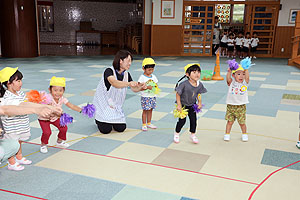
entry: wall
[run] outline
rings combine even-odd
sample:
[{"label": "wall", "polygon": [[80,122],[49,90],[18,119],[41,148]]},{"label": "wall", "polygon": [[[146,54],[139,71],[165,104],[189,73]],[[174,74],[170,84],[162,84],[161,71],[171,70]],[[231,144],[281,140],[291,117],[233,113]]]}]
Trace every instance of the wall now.
[{"label": "wall", "polygon": [[300,1],[298,0],[281,0],[280,3],[282,4],[282,8],[279,12],[278,22],[278,26],[295,26],[295,24],[289,24],[288,22],[290,13],[290,9],[300,9]]},{"label": "wall", "polygon": [[175,19],[161,19],[161,0],[153,0],[153,23],[151,33],[151,55],[154,56],[181,56],[182,34],[182,20],[183,4],[183,0],[175,0]]},{"label": "wall", "polygon": [[135,23],[135,20],[131,19],[128,13],[133,10],[134,4],[128,3],[116,3],[96,2],[70,1],[56,0],[53,1],[54,15],[54,32],[40,32],[40,43],[75,43],[75,31],[80,29],[79,28],[80,21],[92,21],[93,27],[95,30],[106,31],[118,31],[121,27],[125,27],[127,23],[128,24]]},{"label": "wall", "polygon": [[152,6],[152,0],[144,0],[144,22],[143,26],[142,41],[142,54],[145,55],[150,55],[151,53],[151,24]]}]

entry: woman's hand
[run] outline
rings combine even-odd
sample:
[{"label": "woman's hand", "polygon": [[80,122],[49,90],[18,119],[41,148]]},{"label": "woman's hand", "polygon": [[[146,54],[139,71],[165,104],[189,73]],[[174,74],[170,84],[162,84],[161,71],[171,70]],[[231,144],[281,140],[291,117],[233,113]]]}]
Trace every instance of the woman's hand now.
[{"label": "woman's hand", "polygon": [[36,108],[36,114],[42,117],[47,118],[51,117],[52,116],[60,116],[62,113],[62,109],[60,107],[56,107],[47,105],[48,106],[46,106],[42,108]]},{"label": "woman's hand", "polygon": [[138,82],[133,81],[129,82],[129,85],[128,86],[132,88],[138,87],[139,83],[138,85]]}]

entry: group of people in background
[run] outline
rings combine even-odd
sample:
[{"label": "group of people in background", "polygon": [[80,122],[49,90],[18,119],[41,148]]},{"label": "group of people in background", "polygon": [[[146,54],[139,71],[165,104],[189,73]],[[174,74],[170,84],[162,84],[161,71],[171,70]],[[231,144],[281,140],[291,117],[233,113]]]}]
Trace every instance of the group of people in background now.
[{"label": "group of people in background", "polygon": [[218,21],[218,17],[216,15],[215,20],[213,40],[213,54],[215,54],[219,49],[220,55],[221,57],[234,58],[238,57],[240,59],[248,57],[256,59],[256,53],[259,42],[257,32],[253,32],[252,36],[248,31],[245,35],[243,31],[238,31],[234,30],[231,26],[229,29],[225,29],[223,30],[221,25]]}]

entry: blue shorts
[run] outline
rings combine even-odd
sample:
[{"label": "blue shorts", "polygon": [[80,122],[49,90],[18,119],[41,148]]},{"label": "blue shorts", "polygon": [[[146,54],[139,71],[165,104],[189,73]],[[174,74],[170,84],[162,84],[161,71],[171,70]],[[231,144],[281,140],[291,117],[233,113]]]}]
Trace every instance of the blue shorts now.
[{"label": "blue shorts", "polygon": [[141,106],[143,110],[148,110],[155,109],[156,107],[156,97],[141,97]]}]

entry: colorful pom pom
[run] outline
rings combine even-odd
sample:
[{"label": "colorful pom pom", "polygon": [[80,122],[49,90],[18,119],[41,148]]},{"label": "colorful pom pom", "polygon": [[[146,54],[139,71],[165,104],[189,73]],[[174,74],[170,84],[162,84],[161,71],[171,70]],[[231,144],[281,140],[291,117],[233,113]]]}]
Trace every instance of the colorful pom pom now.
[{"label": "colorful pom pom", "polygon": [[72,123],[73,121],[73,117],[72,117],[66,113],[63,113],[60,118],[60,126],[65,127],[63,126],[67,126],[67,125]]},{"label": "colorful pom pom", "polygon": [[51,103],[53,99],[52,95],[48,93],[44,92],[46,91],[42,91],[40,92],[42,99],[43,100],[39,103],[44,104],[51,104]]},{"label": "colorful pom pom", "polygon": [[235,59],[231,60],[228,60],[227,62],[229,66],[230,70],[237,70],[239,68],[239,64],[235,61]]},{"label": "colorful pom pom", "polygon": [[185,107],[182,108],[181,111],[178,111],[177,109],[177,105],[175,105],[175,109],[173,111],[174,117],[177,118],[184,119],[188,114],[188,109],[185,109]]},{"label": "colorful pom pom", "polygon": [[94,105],[92,104],[87,104],[86,106],[82,107],[82,114],[85,115],[86,115],[90,118],[94,117],[96,109]]},{"label": "colorful pom pom", "polygon": [[40,103],[42,101],[42,97],[40,93],[36,90],[32,90],[26,93],[26,95],[27,101],[35,103]]},{"label": "colorful pom pom", "polygon": [[193,107],[194,111],[197,113],[202,112],[202,107],[203,109],[204,105],[203,103],[202,106],[199,110],[198,104],[194,104]]},{"label": "colorful pom pom", "polygon": [[150,80],[146,82],[147,87],[148,86],[152,86],[152,89],[150,89],[152,90],[148,89],[145,91],[156,95],[160,93],[161,89],[159,88],[158,87],[158,86],[154,81]]},{"label": "colorful pom pom", "polygon": [[247,57],[243,59],[243,61],[242,59],[240,63],[241,65],[244,69],[249,69],[252,65],[256,65],[253,63],[251,63],[251,58]]}]

